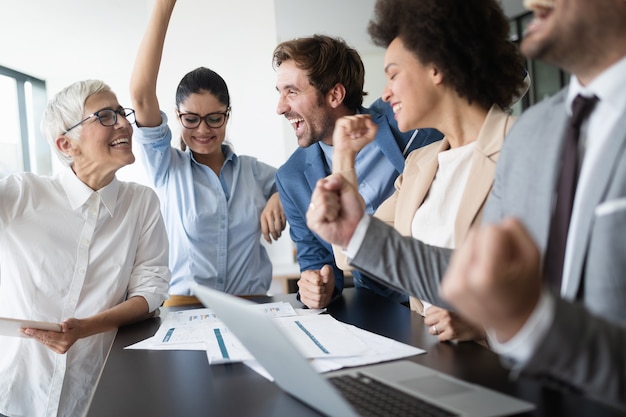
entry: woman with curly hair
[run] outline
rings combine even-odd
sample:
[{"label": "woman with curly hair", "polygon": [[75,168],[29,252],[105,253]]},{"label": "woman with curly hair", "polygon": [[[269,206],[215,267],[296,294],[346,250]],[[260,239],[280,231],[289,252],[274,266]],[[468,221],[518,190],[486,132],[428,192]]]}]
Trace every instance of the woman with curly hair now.
[{"label": "woman with curly hair", "polygon": [[[392,106],[400,130],[435,128],[444,134],[443,140],[413,151],[407,159],[403,174],[396,181],[396,192],[377,209],[375,216],[394,226],[402,234],[413,237],[424,243],[424,262],[435,262],[432,247],[453,249],[463,241],[472,225],[480,222],[483,206],[492,187],[496,163],[504,138],[515,120],[508,109],[527,88],[524,78],[523,59],[516,45],[509,41],[509,24],[497,0],[378,0],[368,30],[375,44],[386,47],[384,69],[388,82],[381,97]],[[455,313],[447,310],[436,292],[426,290],[418,297],[430,303],[411,298],[411,308],[424,315],[431,332],[441,340],[482,340],[485,336],[483,329],[477,328]],[[354,155],[372,138],[376,128],[366,117],[354,116],[338,121],[333,139],[336,146],[332,169],[353,182]],[[415,276],[414,280],[427,280],[432,277]],[[439,268],[418,268],[428,272]]]}]

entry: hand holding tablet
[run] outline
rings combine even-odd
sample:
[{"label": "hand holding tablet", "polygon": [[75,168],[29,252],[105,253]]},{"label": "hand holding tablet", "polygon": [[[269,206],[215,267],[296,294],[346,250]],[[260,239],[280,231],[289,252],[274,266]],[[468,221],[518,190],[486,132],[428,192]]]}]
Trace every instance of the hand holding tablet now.
[{"label": "hand holding tablet", "polygon": [[28,337],[20,332],[20,329],[29,328],[61,332],[61,325],[58,323],[40,321],[26,320],[11,318],[0,317],[0,335],[16,337]]}]

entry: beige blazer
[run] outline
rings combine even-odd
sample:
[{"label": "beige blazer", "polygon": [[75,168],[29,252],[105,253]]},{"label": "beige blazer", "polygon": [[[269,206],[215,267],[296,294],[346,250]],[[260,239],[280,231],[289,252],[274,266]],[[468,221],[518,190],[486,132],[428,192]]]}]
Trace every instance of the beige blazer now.
[{"label": "beige blazer", "polygon": [[[483,208],[493,184],[496,164],[504,139],[516,118],[501,110],[497,105],[493,105],[489,111],[477,138],[476,145],[471,160],[471,167],[466,186],[455,221],[454,232],[455,247],[462,243],[472,225],[480,222]],[[404,170],[395,183],[396,192],[379,206],[374,215],[392,226],[403,235],[411,237],[411,226],[414,215],[423,202],[438,170],[438,153],[450,149],[449,143],[445,137],[440,141],[415,150],[407,157]],[[334,248],[337,265],[343,269],[351,269],[345,256],[339,248]],[[411,296],[411,308],[422,314],[424,309],[419,301]]]}]

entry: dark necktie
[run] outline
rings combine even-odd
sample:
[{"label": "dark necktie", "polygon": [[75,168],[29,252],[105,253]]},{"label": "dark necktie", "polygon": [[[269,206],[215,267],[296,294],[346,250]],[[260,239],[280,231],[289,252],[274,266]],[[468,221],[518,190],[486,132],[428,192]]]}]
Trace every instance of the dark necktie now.
[{"label": "dark necktie", "polygon": [[569,226],[578,178],[578,143],[581,125],[591,112],[597,101],[598,97],[584,97],[580,95],[575,98],[572,108],[572,116],[569,121],[563,146],[562,162],[559,180],[556,191],[556,203],[550,227],[550,233],[546,253],[544,269],[544,279],[557,293],[560,289],[563,272],[565,250]]}]

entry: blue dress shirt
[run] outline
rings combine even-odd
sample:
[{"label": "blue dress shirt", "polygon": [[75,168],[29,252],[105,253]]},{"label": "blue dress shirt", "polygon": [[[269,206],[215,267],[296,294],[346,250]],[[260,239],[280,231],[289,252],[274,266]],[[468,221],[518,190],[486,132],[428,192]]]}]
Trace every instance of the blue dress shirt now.
[{"label": "blue dress shirt", "polygon": [[172,273],[170,295],[192,295],[193,285],[197,283],[230,293],[240,295],[265,294],[270,287],[272,276],[272,264],[261,242],[260,215],[271,195],[276,191],[275,176],[276,169],[249,156],[236,156],[227,144],[222,146],[226,159],[218,177],[210,168],[197,162],[190,151],[182,151],[171,146],[172,133],[167,123],[167,116],[162,111],[162,124],[157,127],[135,127],[134,138],[141,146],[141,156],[153,186],[159,197],[170,244],[170,266]]},{"label": "blue dress shirt", "polygon": [[[296,244],[296,254],[300,270],[318,270],[327,264],[333,267],[335,279],[335,294],[340,294],[344,286],[343,271],[336,266],[331,245],[312,232],[306,225],[306,214],[312,193],[317,181],[331,173],[331,165],[330,148],[318,142],[306,148],[298,148],[278,170],[276,176],[276,183],[290,229],[290,236]],[[356,168],[360,191],[366,201],[368,213],[373,213],[383,201],[393,193],[395,179],[403,171],[405,158],[410,151],[429,144],[442,138],[442,134],[434,129],[421,129],[417,131],[400,132],[398,128],[390,105],[379,99],[368,108],[361,107],[358,112],[370,115],[379,128],[377,135],[373,143],[367,145],[359,154],[356,161]],[[408,296],[398,293],[353,270],[354,286],[364,286],[397,301],[406,301]]]}]

